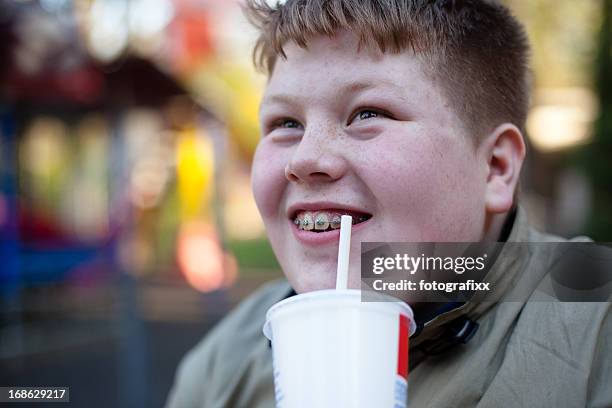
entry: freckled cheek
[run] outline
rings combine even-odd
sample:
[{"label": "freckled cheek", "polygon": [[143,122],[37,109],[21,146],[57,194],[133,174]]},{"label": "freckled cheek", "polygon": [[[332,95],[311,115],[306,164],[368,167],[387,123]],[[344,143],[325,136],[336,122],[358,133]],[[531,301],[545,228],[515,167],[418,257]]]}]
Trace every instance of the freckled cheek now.
[{"label": "freckled cheek", "polygon": [[436,185],[436,180],[439,176],[441,163],[435,153],[427,143],[415,141],[411,143],[401,140],[388,138],[390,139],[369,147],[362,155],[364,159],[361,164],[363,177],[367,179],[367,183],[381,205],[387,208],[399,206],[405,207],[418,196],[421,203],[427,195],[432,194],[432,186]]},{"label": "freckled cheek", "polygon": [[252,188],[255,200],[261,214],[264,219],[278,216],[279,206],[286,184],[284,173],[285,164],[282,152],[275,152],[275,149],[269,147],[260,145],[257,150],[253,160],[251,179]]}]

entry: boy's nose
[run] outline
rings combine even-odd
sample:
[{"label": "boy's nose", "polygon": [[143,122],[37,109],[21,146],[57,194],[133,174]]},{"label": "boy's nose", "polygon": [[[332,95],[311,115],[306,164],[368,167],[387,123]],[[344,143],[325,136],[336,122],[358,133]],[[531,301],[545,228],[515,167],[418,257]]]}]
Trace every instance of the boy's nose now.
[{"label": "boy's nose", "polygon": [[285,175],[288,180],[293,182],[300,183],[332,182],[341,178],[346,172],[347,168],[347,164],[344,157],[340,154],[333,151],[329,143],[325,143],[321,138],[308,137],[309,135],[305,133],[285,169]]}]

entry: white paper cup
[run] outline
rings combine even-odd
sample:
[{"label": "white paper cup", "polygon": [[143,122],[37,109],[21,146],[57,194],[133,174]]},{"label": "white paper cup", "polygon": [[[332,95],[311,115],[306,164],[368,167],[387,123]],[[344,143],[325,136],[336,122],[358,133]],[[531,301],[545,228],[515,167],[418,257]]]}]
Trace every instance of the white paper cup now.
[{"label": "white paper cup", "polygon": [[407,396],[408,352],[408,338],[416,329],[411,308],[405,302],[362,302],[360,290],[323,290],[294,296],[277,303],[268,310],[263,330],[266,337],[272,341],[276,403],[278,408],[400,408],[406,406]]}]

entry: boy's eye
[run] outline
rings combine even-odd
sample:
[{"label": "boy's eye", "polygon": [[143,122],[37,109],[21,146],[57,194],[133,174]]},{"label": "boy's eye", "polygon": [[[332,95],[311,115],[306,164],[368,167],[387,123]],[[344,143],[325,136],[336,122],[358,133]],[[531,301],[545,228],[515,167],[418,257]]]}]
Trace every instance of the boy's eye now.
[{"label": "boy's eye", "polygon": [[374,111],[370,110],[365,110],[358,113],[358,116],[360,120],[363,120],[371,118],[379,116],[378,115],[378,113]]},{"label": "boy's eye", "polygon": [[265,126],[264,134],[273,134],[275,138],[282,137],[291,136],[295,135],[297,131],[303,129],[303,125],[299,121],[289,118],[282,118],[275,120],[270,120],[269,124]]},{"label": "boy's eye", "polygon": [[301,124],[298,122],[294,120],[290,119],[282,119],[273,124],[273,128],[279,128],[296,129],[301,128]]},{"label": "boy's eye", "polygon": [[381,117],[385,117],[390,116],[385,113],[381,111],[374,109],[361,109],[354,114],[349,121],[349,125],[350,124],[357,120],[362,121],[375,118]]},{"label": "boy's eye", "polygon": [[280,127],[287,128],[299,128],[300,126],[300,125],[297,121],[289,119],[285,120],[283,120],[280,125]]}]

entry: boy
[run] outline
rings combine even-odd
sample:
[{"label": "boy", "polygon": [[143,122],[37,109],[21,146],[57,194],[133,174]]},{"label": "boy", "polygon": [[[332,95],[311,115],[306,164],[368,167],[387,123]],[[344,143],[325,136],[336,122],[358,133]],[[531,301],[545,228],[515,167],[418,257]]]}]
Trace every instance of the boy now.
[{"label": "boy", "polygon": [[[434,242],[517,241],[552,241],[557,239],[529,229],[522,209],[515,206],[515,193],[525,153],[523,135],[529,100],[528,44],[522,27],[501,4],[483,0],[290,0],[276,7],[254,0],[248,2],[247,11],[261,33],[255,49],[256,62],[269,76],[260,110],[261,138],[253,163],[252,188],[273,248],[288,282],[272,283],[256,293],[228,317],[182,362],[168,407],[270,407],[274,405],[271,351],[261,331],[267,308],[291,294],[334,287],[337,256],[337,216],[350,213],[356,221],[352,233],[350,287],[360,287],[359,253],[361,241]],[[612,406],[612,367],[606,335],[612,335],[609,303],[520,303],[472,304],[468,302],[427,317],[415,317],[422,331],[411,339],[410,405],[417,407],[545,407]],[[547,273],[551,261],[535,250],[510,255],[493,271],[500,298],[518,286],[534,290]]]}]

